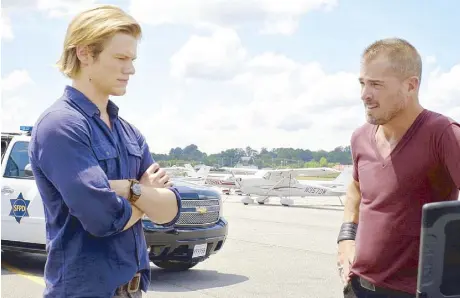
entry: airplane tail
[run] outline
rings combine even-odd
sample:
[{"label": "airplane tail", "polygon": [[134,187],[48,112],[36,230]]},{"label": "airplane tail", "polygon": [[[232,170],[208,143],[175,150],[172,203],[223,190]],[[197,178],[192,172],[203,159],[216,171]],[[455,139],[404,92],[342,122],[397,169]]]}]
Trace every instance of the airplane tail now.
[{"label": "airplane tail", "polygon": [[201,166],[201,167],[197,173],[196,171],[197,177],[206,179],[210,172],[211,167],[210,166],[206,166],[205,165]]},{"label": "airplane tail", "polygon": [[192,164],[185,164],[184,167],[186,168],[186,172],[189,178],[190,177],[197,177],[197,172],[195,170],[191,165]]},{"label": "airplane tail", "polygon": [[345,167],[343,171],[332,181],[335,184],[342,184],[346,187],[350,184],[353,178],[352,175],[353,167]]},{"label": "airplane tail", "polygon": [[206,166],[204,165],[197,171],[190,165],[192,164],[185,164],[184,166],[186,169],[187,177],[192,178],[197,178],[201,180],[204,179],[206,179],[210,172],[211,168],[210,166]]}]

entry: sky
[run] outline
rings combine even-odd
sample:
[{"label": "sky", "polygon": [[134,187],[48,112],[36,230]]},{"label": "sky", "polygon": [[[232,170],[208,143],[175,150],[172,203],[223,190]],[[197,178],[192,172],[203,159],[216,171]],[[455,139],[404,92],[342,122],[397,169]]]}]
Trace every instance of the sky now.
[{"label": "sky", "polygon": [[316,150],[332,150],[338,146],[348,146],[353,131],[365,121],[358,80],[360,55],[366,46],[378,39],[389,37],[405,38],[417,48],[423,58],[423,69],[420,99],[424,107],[460,120],[460,39],[454,37],[460,27],[460,2],[448,0],[430,1],[408,0],[402,1],[324,0],[123,0],[102,2],[90,0],[2,0],[1,24],[2,131],[17,131],[21,125],[32,125],[44,109],[60,97],[66,84],[72,83],[54,67],[60,55],[68,22],[81,10],[99,4],[113,4],[119,6],[138,20],[143,28],[143,37],[139,44],[135,75],[131,79],[125,96],[111,98],[120,108],[120,115],[141,130],[154,153],[168,153],[171,148],[196,144],[201,151],[211,154],[230,148],[268,148],[289,147]]}]

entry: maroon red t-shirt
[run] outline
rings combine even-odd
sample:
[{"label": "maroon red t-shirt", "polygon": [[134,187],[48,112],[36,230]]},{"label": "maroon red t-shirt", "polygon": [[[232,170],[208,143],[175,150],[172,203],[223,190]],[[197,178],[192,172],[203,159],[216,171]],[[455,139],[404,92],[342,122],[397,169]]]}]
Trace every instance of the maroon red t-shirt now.
[{"label": "maroon red t-shirt", "polygon": [[447,117],[425,109],[418,117],[397,145],[389,157],[383,159],[377,149],[374,137],[378,126],[366,124],[355,131],[351,140],[351,148],[354,164],[354,179],[359,182],[362,198],[359,209],[359,221],[356,242],[356,258],[351,270],[351,275],[355,274],[363,277],[377,285],[415,294],[416,290],[422,208],[425,203],[458,199],[460,184],[460,125]]}]

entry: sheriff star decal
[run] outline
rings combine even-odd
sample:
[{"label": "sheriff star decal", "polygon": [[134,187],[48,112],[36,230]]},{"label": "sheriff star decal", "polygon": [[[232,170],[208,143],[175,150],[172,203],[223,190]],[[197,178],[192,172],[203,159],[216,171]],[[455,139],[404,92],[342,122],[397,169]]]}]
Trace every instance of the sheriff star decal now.
[{"label": "sheriff star decal", "polygon": [[9,215],[14,217],[19,224],[21,220],[24,217],[29,217],[28,210],[28,208],[30,201],[23,198],[22,193],[21,192],[18,197],[15,199],[10,199],[11,204],[12,208]]}]

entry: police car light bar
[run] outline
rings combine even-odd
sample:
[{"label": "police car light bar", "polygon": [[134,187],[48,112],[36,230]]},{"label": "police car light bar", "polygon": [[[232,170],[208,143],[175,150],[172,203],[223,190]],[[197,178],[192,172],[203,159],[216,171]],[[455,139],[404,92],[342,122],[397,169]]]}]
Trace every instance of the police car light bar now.
[{"label": "police car light bar", "polygon": [[26,132],[31,132],[33,127],[34,126],[20,126],[20,130]]}]

